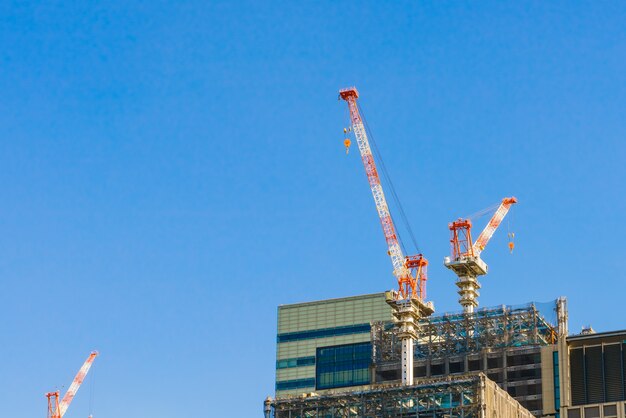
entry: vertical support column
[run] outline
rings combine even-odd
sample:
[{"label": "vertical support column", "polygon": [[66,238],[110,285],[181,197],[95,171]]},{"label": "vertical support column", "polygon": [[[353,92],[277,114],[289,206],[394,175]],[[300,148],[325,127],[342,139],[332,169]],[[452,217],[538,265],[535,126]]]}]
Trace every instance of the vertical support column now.
[{"label": "vertical support column", "polygon": [[398,329],[398,337],[400,338],[402,351],[401,356],[401,368],[402,384],[408,386],[414,384],[414,342],[418,336],[418,323],[420,318],[431,315],[434,311],[432,303],[425,303],[421,300],[416,298],[410,299],[399,299],[395,297],[394,292],[387,292],[386,301],[393,309],[393,314],[396,320],[396,326]]},{"label": "vertical support column", "polygon": [[414,342],[413,338],[408,337],[402,338],[402,385],[412,385],[414,380]]},{"label": "vertical support column", "polygon": [[568,326],[568,318],[567,301],[565,297],[561,297],[557,299],[557,308],[558,330],[557,345],[559,366],[560,406],[560,412],[562,418],[566,408],[571,405],[570,393],[570,374],[569,349],[567,344]]},{"label": "vertical support column", "polygon": [[459,289],[458,294],[460,295],[459,302],[463,308],[465,313],[473,313],[478,304],[477,298],[481,294],[477,291],[482,287],[475,276],[466,275],[468,276],[459,277],[456,284]]}]

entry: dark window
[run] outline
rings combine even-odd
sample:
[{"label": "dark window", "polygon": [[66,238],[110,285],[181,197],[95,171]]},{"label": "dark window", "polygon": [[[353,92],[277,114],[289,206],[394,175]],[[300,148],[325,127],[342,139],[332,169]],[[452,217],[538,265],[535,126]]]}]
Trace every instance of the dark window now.
[{"label": "dark window", "polygon": [[605,390],[606,395],[605,402],[617,401],[623,399],[622,389],[623,385],[622,386],[621,344],[612,344],[604,346],[604,368]]},{"label": "dark window", "polygon": [[602,346],[585,347],[585,367],[586,385],[587,403],[602,403],[604,400],[603,374],[602,359]]},{"label": "dark window", "polygon": [[278,343],[293,341],[321,338],[362,333],[370,333],[370,324],[358,324],[354,325],[337,327],[320,329],[297,332],[278,334],[277,339]]},{"label": "dark window", "polygon": [[431,367],[431,376],[435,376],[442,375],[445,373],[445,367],[443,363],[441,364],[432,364]]},{"label": "dark window", "polygon": [[617,416],[617,405],[604,405],[603,409],[604,411],[604,416],[607,417]]},{"label": "dark window", "polygon": [[509,386],[507,390],[511,396],[516,397],[524,396],[541,394],[541,384],[528,384],[530,385],[513,386]]},{"label": "dark window", "polygon": [[317,389],[326,389],[369,384],[370,380],[369,366],[371,362],[371,344],[368,342],[363,343],[317,348],[316,377]]},{"label": "dark window", "polygon": [[525,400],[527,401],[522,400],[521,402],[520,400],[520,404],[530,411],[538,411],[542,409],[542,407],[541,400]]},{"label": "dark window", "polygon": [[468,362],[468,370],[471,371],[477,371],[482,370],[482,363],[481,359],[469,359]]},{"label": "dark window", "polygon": [[570,371],[571,387],[572,405],[581,405],[586,403],[585,387],[584,380],[584,357],[582,348],[570,349]]},{"label": "dark window", "polygon": [[278,391],[282,390],[286,390],[306,388],[315,388],[315,379],[311,378],[307,379],[299,379],[286,381],[276,382],[276,390]]},{"label": "dark window", "polygon": [[463,362],[452,362],[452,360],[449,364],[449,373],[460,373],[464,371],[463,368]]},{"label": "dark window", "polygon": [[584,410],[584,414],[585,418],[599,418],[600,416],[600,411],[598,406],[594,407],[585,407]]},{"label": "dark window", "polygon": [[553,370],[554,392],[554,405],[557,417],[558,418],[560,407],[560,385],[559,362],[558,353],[556,350],[553,354]]},{"label": "dark window", "polygon": [[414,376],[417,377],[426,377],[426,366],[416,366],[414,370]]},{"label": "dark window", "polygon": [[541,358],[539,352],[534,354],[521,354],[515,355],[515,354],[507,356],[507,366],[518,366],[532,364],[536,364],[541,362]]},{"label": "dark window", "polygon": [[487,368],[490,369],[500,368],[503,366],[502,357],[496,357],[492,358],[488,358],[487,361]]},{"label": "dark window", "polygon": [[509,381],[516,381],[532,379],[541,379],[541,369],[537,368],[532,369],[520,370],[508,371],[507,376]]},{"label": "dark window", "polygon": [[567,418],[581,418],[580,408],[576,408],[574,409],[569,409],[567,412]]}]

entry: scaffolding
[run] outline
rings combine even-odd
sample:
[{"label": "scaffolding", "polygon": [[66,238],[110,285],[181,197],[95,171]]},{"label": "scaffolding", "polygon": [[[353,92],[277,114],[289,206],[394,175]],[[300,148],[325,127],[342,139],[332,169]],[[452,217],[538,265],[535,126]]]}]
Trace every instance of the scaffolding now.
[{"label": "scaffolding", "polygon": [[[418,326],[418,340],[416,341],[414,355],[416,359],[433,359],[478,352],[487,349],[498,349],[508,347],[541,346],[555,344],[557,337],[554,321],[550,322],[547,316],[540,312],[536,303],[530,303],[525,305],[515,306],[502,305],[498,307],[478,310],[472,313],[454,313],[420,319]],[[373,346],[373,361],[375,365],[400,361],[401,345],[394,324],[379,322],[372,324],[371,335]],[[547,304],[550,311],[556,312],[556,302]]]},{"label": "scaffolding", "polygon": [[[558,337],[557,327],[557,301],[543,304],[533,303],[515,306],[502,306],[478,310],[472,313],[452,313],[422,319],[418,326],[418,339],[415,345],[414,376],[419,379],[453,375],[481,371],[535,415],[540,417],[544,412],[542,373],[542,349],[554,345]],[[399,381],[400,344],[394,324],[378,322],[371,326],[372,356],[372,382],[379,384],[393,384]]]},{"label": "scaffolding", "polygon": [[325,395],[312,394],[305,397],[292,397],[273,401],[267,400],[266,418],[345,418],[352,417],[375,418],[407,418],[420,416],[438,418],[534,418],[533,415],[483,374],[477,373],[451,379],[433,379],[413,386],[388,386],[367,390]]}]

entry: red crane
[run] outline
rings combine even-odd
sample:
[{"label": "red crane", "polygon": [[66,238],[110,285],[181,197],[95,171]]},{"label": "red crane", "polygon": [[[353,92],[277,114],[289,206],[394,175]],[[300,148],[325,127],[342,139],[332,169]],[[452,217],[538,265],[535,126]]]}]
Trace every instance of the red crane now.
[{"label": "red crane", "polygon": [[[376,166],[369,143],[364,125],[356,100],[360,96],[355,87],[344,89],[339,92],[340,97],[348,103],[350,114],[352,129],[356,138],[361,156],[379,217],[393,267],[393,273],[397,280],[399,290],[398,299],[411,299],[418,298],[425,301],[426,295],[427,266],[428,260],[421,254],[404,257],[398,238],[397,232],[390,214]],[[344,143],[348,149],[350,143],[347,138]]]},{"label": "red crane", "polygon": [[460,303],[463,307],[465,312],[471,313],[478,304],[477,298],[480,287],[477,277],[481,275],[486,275],[488,270],[487,264],[481,259],[480,255],[508,212],[512,205],[517,203],[517,199],[513,197],[503,199],[492,217],[477,239],[473,243],[471,234],[472,222],[468,219],[459,219],[449,224],[449,228],[451,232],[451,256],[444,259],[444,265],[455,272],[458,276],[457,285],[459,287]]},{"label": "red crane", "polygon": [[[425,302],[426,294],[426,269],[428,262],[422,254],[405,257],[399,242],[398,235],[391,216],[389,210],[367,136],[362,116],[357,105],[358,91],[354,87],[345,89],[339,91],[340,98],[346,101],[349,108],[352,130],[357,141],[359,150],[379,217],[387,245],[387,252],[391,259],[393,267],[393,273],[397,280],[398,292],[387,292],[387,303],[393,308],[399,335],[402,345],[402,384],[411,386],[414,382],[414,370],[413,366],[414,354],[414,342],[418,337],[418,322],[420,318],[431,315],[434,311],[434,305],[430,302]],[[347,138],[344,142],[346,153],[351,142]]]},{"label": "red crane", "polygon": [[97,351],[93,351],[89,356],[80,369],[62,400],[59,402],[60,391],[46,393],[46,396],[48,400],[48,418],[62,418],[66,412],[73,399],[84,380],[98,353]]}]

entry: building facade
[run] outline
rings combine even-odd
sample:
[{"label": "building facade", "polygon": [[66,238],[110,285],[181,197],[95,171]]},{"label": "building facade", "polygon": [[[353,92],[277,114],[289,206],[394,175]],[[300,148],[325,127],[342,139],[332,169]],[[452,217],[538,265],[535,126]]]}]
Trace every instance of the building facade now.
[{"label": "building facade", "polygon": [[371,345],[370,340],[371,323],[378,322],[392,323],[392,313],[383,293],[374,294],[278,306],[278,322],[276,366],[276,397],[322,391],[337,388],[357,387],[370,384]]},{"label": "building facade", "polygon": [[569,336],[560,356],[565,366],[561,368],[562,372],[560,400],[561,405],[560,412],[563,418],[603,418],[626,417],[626,330],[612,332],[590,333]]}]

